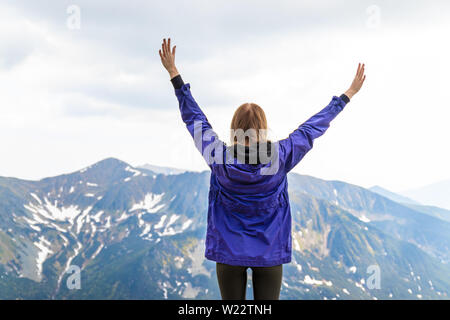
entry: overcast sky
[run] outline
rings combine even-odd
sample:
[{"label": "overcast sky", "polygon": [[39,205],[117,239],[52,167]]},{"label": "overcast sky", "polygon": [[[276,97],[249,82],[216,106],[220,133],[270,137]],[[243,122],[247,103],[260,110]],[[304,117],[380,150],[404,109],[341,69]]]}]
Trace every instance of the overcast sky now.
[{"label": "overcast sky", "polygon": [[147,163],[196,170],[207,170],[206,166],[181,120],[175,95],[167,73],[161,65],[158,50],[164,37],[170,37],[177,46],[176,64],[184,80],[191,84],[191,91],[222,140],[228,141],[230,120],[235,109],[244,102],[257,102],[267,113],[271,139],[282,139],[329,102],[333,96],[342,94],[352,81],[358,62],[365,62],[367,78],[363,88],[332,123],[325,135],[315,141],[314,147],[293,171],[326,179],[336,179],[367,187],[377,184],[397,192],[450,178],[450,138],[449,63],[450,5],[448,1],[195,1],[33,1],[1,0],[0,8],[0,175],[33,180],[75,171],[108,157],[115,157],[134,165]]}]

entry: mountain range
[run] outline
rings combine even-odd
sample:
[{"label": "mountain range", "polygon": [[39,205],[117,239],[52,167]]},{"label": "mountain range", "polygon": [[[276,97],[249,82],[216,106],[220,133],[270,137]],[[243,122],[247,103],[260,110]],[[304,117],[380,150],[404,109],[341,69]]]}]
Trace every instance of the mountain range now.
[{"label": "mountain range", "polygon": [[400,192],[401,195],[408,197],[427,205],[440,207],[445,209],[450,210],[450,196],[449,198],[450,190],[450,180],[445,180],[434,183],[421,187],[405,190]]},{"label": "mountain range", "polygon": [[[204,258],[204,241],[206,233],[209,172],[174,171],[170,168],[141,166],[134,167],[118,159],[108,158],[76,172],[34,181],[0,176],[0,299],[220,299],[215,270],[215,263]],[[290,172],[288,176],[290,202],[292,211],[292,262],[284,265],[280,299],[448,299],[450,292],[450,218],[448,210],[412,203],[405,203],[374,191],[340,181],[329,181]],[[74,289],[67,285],[73,265],[80,269],[81,288]],[[374,270],[378,270],[379,287],[370,286]],[[247,298],[252,299],[250,270]]]}]

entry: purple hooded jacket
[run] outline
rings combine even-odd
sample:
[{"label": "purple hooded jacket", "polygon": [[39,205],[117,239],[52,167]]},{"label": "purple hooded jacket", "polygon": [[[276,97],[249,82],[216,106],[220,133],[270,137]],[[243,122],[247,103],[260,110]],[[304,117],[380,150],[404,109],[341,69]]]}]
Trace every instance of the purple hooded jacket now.
[{"label": "purple hooded jacket", "polygon": [[172,80],[179,105],[182,119],[211,170],[205,256],[209,260],[231,265],[255,267],[273,266],[290,262],[292,251],[291,226],[291,214],[288,193],[287,173],[298,163],[313,146],[313,140],[321,136],[329,127],[330,123],[342,110],[349,101],[347,95],[333,96],[331,102],[319,112],[302,124],[285,139],[275,142],[264,150],[272,150],[270,160],[247,163],[235,155],[230,156],[230,148],[217,137],[206,117],[192,96],[189,83],[184,84],[179,75]]}]

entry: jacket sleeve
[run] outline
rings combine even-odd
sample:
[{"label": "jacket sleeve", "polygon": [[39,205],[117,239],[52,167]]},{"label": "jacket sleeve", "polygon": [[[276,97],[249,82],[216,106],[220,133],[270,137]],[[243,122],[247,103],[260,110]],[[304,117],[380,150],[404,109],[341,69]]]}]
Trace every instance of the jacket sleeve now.
[{"label": "jacket sleeve", "polygon": [[312,149],[314,140],[324,134],[329,127],[331,122],[343,109],[349,101],[348,97],[342,94],[340,97],[334,96],[329,104],[319,112],[302,124],[285,139],[279,141],[280,155],[280,160],[283,161],[286,174],[298,164],[308,151]]},{"label": "jacket sleeve", "polygon": [[181,83],[181,87],[174,86],[175,94],[178,100],[182,119],[195,142],[196,147],[200,152],[210,168],[212,168],[213,163],[222,163],[223,157],[224,143],[219,139],[217,134],[213,130],[207,118],[193,97],[191,92],[189,83]]}]

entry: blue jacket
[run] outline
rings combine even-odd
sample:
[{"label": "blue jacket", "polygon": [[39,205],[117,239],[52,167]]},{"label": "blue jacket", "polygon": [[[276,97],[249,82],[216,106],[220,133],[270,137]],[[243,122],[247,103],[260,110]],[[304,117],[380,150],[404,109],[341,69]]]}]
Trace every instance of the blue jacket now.
[{"label": "blue jacket", "polygon": [[[276,152],[274,157],[264,163],[251,164],[240,161],[235,157],[228,158],[229,148],[217,137],[206,117],[192,96],[189,83],[184,84],[179,88],[175,88],[175,93],[178,100],[182,119],[211,170],[207,224],[205,257],[210,260],[231,265],[248,266],[272,266],[291,262],[292,241],[291,236],[291,216],[288,192],[287,174],[305,155],[313,146],[313,140],[321,136],[328,128],[331,122],[343,109],[349,99],[344,95],[339,97],[334,96],[327,106],[293,131],[286,139],[275,142]],[[203,135],[199,140],[199,131]]]}]

